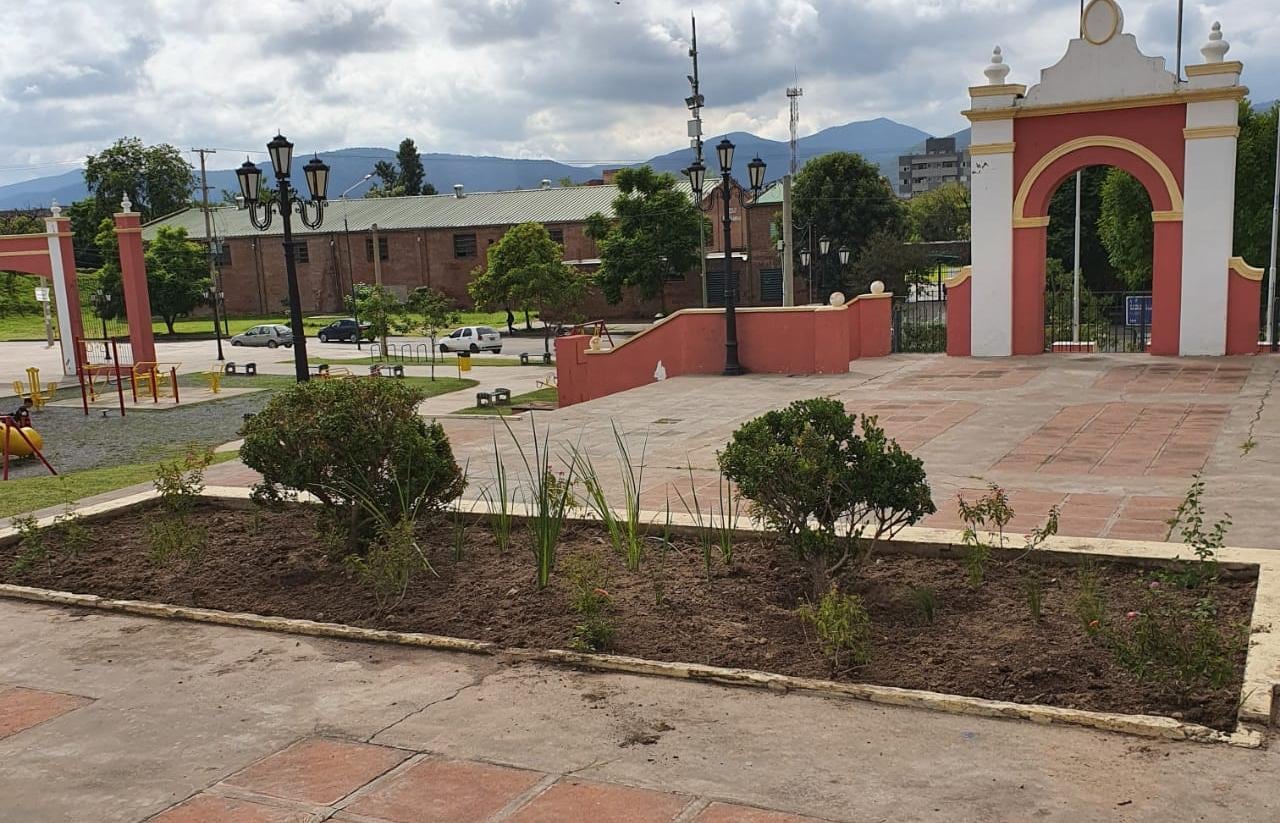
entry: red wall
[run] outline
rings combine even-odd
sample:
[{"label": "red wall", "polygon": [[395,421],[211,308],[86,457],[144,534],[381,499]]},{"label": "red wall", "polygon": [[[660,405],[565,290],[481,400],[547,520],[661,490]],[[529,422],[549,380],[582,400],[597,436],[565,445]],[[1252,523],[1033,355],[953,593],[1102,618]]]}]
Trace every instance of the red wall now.
[{"label": "red wall", "polygon": [[[891,295],[859,298],[845,307],[805,307],[782,310],[739,309],[737,315],[740,362],[747,372],[785,374],[846,374],[851,358],[888,355],[890,349]],[[588,352],[590,337],[580,335],[559,338],[556,342],[558,396],[561,407],[575,404],[654,382],[659,361],[668,377],[690,374],[721,374],[724,364],[724,314],[718,310],[685,310],[676,313],[608,352]]]},{"label": "red wall", "polygon": [[971,356],[971,331],[972,317],[971,313],[972,287],[971,277],[967,277],[956,285],[948,285],[946,293],[947,319],[947,355],[952,356]]},{"label": "red wall", "polygon": [[1258,353],[1261,294],[1262,281],[1244,277],[1233,270],[1228,271],[1228,300],[1226,354],[1231,355]]}]

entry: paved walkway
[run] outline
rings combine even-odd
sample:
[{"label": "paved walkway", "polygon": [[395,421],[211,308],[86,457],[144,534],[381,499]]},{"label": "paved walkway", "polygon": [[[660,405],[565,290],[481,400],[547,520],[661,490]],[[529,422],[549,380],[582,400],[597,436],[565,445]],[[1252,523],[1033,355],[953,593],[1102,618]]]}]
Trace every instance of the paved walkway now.
[{"label": "paved walkway", "polygon": [[592,674],[467,655],[337,641],[0,601],[0,819],[24,823],[120,823],[153,819],[159,823],[273,823],[330,820],[403,823],[478,821],[795,823],[805,820],[962,823],[968,821],[1213,821],[1223,823],[1280,819],[1280,754],[1215,745],[1159,742],[1074,728],[946,715],[860,702],[622,675]]}]

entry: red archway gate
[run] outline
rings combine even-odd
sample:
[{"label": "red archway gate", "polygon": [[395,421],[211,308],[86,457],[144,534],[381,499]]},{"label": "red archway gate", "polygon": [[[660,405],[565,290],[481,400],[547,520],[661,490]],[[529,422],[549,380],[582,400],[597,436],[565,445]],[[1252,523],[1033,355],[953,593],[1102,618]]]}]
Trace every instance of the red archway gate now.
[{"label": "red archway gate", "polygon": [[971,157],[973,255],[971,272],[952,286],[963,298],[949,303],[949,354],[992,356],[1023,355],[1044,351],[1045,266],[1049,200],[1060,184],[1078,169],[1093,165],[1117,166],[1141,182],[1151,197],[1154,239],[1150,353],[1167,355],[1226,354],[1257,350],[1259,282],[1231,262],[1238,102],[1248,90],[1238,83],[1243,64],[1222,59],[1229,47],[1216,23],[1201,51],[1206,62],[1187,67],[1185,82],[1166,69],[1164,59],[1142,55],[1132,34],[1123,33],[1123,15],[1115,0],[1092,0],[1085,10],[1080,33],[1057,64],[1042,71],[1039,83],[1031,88],[1005,82],[1009,69],[998,46],[986,71],[987,84],[970,88],[972,108],[964,113],[973,122]]}]

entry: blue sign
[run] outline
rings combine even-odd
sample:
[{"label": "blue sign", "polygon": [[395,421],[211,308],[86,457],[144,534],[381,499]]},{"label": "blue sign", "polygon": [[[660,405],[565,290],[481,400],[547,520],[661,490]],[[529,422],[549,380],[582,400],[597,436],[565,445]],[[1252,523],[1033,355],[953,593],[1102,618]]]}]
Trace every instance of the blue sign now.
[{"label": "blue sign", "polygon": [[1150,327],[1152,320],[1152,295],[1125,295],[1125,322],[1127,326],[1141,326]]}]

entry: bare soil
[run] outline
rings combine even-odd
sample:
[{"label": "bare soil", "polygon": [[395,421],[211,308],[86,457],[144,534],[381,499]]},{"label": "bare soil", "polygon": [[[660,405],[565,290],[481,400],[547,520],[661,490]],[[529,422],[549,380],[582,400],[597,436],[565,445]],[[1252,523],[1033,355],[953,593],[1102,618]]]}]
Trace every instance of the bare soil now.
[{"label": "bare soil", "polygon": [[[653,659],[699,663],[1101,711],[1168,715],[1222,729],[1233,728],[1244,662],[1244,648],[1235,656],[1236,680],[1226,688],[1182,693],[1167,685],[1141,681],[1114,662],[1110,650],[1086,633],[1073,607],[1079,584],[1079,568],[1046,556],[991,562],[981,588],[970,587],[962,561],[883,554],[846,588],[863,596],[873,625],[872,658],[866,665],[839,670],[823,655],[811,628],[795,614],[807,589],[807,573],[784,548],[756,538],[737,542],[731,567],[714,557],[709,581],[698,542],[677,537],[665,553],[654,540],[639,573],[628,572],[599,527],[567,526],[550,586],[540,592],[534,585],[534,565],[526,534],[518,530],[507,553],[499,553],[492,532],[482,524],[469,525],[462,559],[453,558],[453,525],[445,521],[422,524],[421,537],[434,571],[415,574],[402,600],[389,610],[380,609],[373,593],[342,560],[331,557],[317,530],[317,512],[301,505],[276,512],[203,503],[192,518],[209,536],[198,559],[157,564],[150,555],[145,525],[156,514],[137,510],[89,525],[90,545],[71,558],[51,536],[48,557],[23,570],[14,569],[18,546],[0,547],[0,578],[7,582],[89,594],[454,636],[525,648],[567,648],[581,618],[570,609],[570,585],[563,571],[567,558],[595,552],[605,559],[615,637],[611,652]],[[1151,574],[1116,562],[1095,566],[1111,618],[1118,621],[1138,605]],[[1215,586],[1221,625],[1247,626],[1253,605],[1254,581],[1225,579]],[[1033,570],[1044,581],[1043,618],[1032,620],[1022,586]],[[938,603],[934,623],[925,623],[911,595],[915,588],[933,588]],[[1176,592],[1192,604],[1201,593]]]}]

